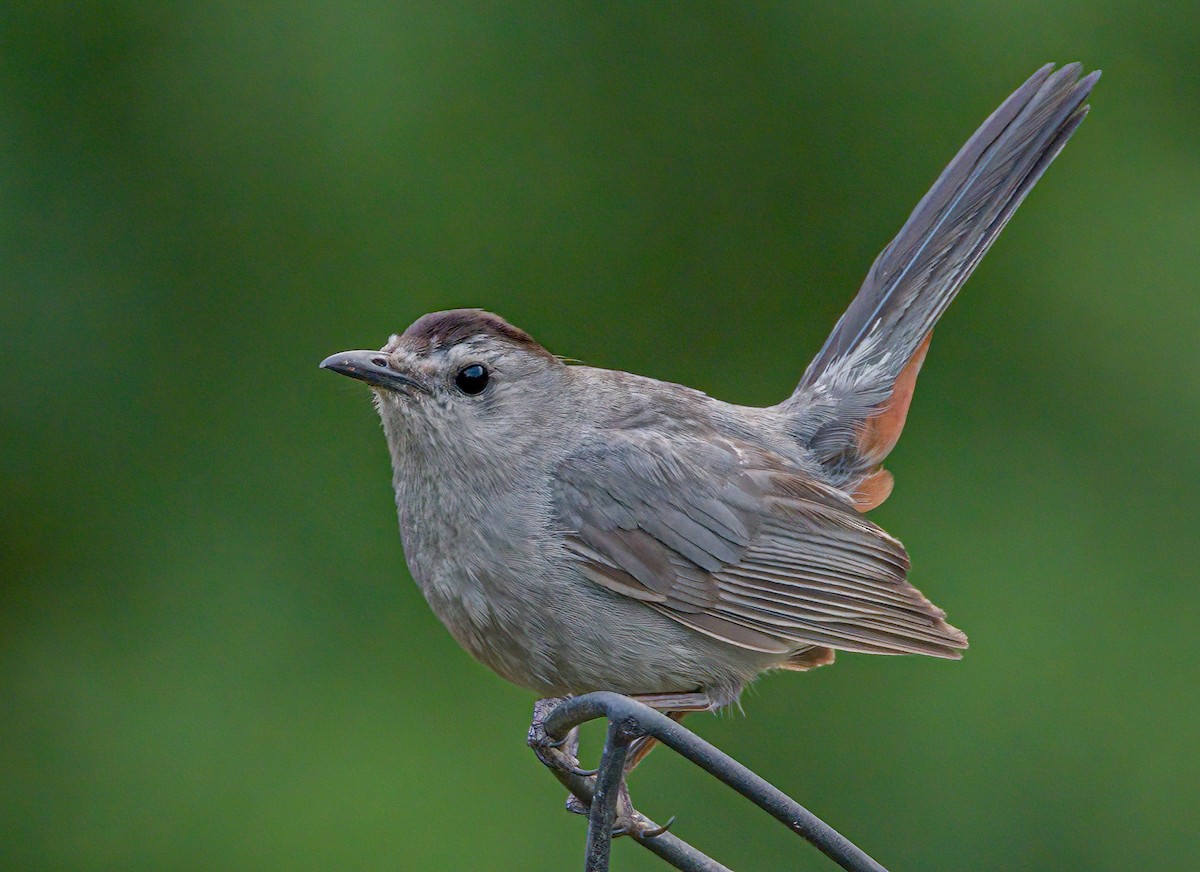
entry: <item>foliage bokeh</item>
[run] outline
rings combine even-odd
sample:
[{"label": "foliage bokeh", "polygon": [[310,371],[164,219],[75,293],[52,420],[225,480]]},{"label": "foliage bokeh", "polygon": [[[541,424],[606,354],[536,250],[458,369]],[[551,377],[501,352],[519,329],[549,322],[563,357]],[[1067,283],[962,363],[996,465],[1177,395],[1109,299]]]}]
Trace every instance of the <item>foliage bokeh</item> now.
[{"label": "foliage bokeh", "polygon": [[[559,869],[578,863],[584,829],[522,743],[532,698],[471,663],[430,615],[403,564],[382,437],[362,387],[315,369],[331,351],[377,345],[425,311],[471,304],[500,312],[560,354],[694,385],[724,399],[764,405],[786,395],[878,252],[975,124],[1036,67],[1050,58],[1104,68],[1092,115],[1013,222],[939,328],[893,469],[897,492],[874,516],[913,552],[915,580],[973,640],[964,662],[843,656],[834,668],[764,678],[735,712],[693,724],[897,869],[1194,869],[1200,789],[1199,603],[1195,559],[1199,423],[1200,9],[1127,3],[604,4],[42,3],[4,4],[0,27],[0,866],[17,869]],[[826,860],[663,751],[637,773],[633,796],[658,819],[679,812],[677,832],[738,868],[830,868]],[[618,845],[619,868],[660,868],[633,845]]]}]

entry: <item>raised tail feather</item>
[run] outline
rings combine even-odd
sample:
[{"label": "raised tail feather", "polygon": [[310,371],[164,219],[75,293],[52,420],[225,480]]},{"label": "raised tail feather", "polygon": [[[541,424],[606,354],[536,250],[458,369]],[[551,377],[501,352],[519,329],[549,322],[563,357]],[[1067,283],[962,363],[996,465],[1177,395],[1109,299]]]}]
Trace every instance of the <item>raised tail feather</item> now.
[{"label": "raised tail feather", "polygon": [[[1081,65],[1071,63],[1056,72],[1051,63],[1042,68],[1011,95],[981,126],[949,164],[894,239],[875,260],[859,292],[804,375],[795,392],[781,407],[796,415],[795,434],[828,470],[835,484],[851,489],[873,477],[880,502],[890,490],[873,471],[890,451],[901,431],[916,377],[931,330],[1026,195],[1067,142],[1089,110],[1083,103],[1100,75],[1098,71],[1080,79]],[[865,509],[877,504],[872,497],[863,501]]]}]

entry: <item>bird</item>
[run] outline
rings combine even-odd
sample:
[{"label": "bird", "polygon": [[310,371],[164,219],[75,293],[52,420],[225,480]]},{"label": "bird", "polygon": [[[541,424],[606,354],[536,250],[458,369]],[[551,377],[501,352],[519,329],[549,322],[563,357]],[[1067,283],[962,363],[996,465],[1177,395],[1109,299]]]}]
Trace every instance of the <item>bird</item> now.
[{"label": "bird", "polygon": [[467,652],[507,680],[547,698],[604,690],[622,693],[671,714],[729,707],[758,676],[773,670],[804,671],[832,663],[837,651],[960,659],[968,637],[909,581],[910,559],[902,543],[864,516],[892,493],[893,477],[883,464],[901,434],[934,327],[1004,226],[1083,120],[1098,71],[1082,77],[1079,63],[1038,70],[991,114],[959,151],[871,267],[860,289],[788,398],[763,408],[726,403],[684,385],[568,362],[498,315],[474,308],[427,313],[377,351],[348,351],[327,357],[320,366],[369,384],[389,448],[402,544],[410,573],[437,617]]}]

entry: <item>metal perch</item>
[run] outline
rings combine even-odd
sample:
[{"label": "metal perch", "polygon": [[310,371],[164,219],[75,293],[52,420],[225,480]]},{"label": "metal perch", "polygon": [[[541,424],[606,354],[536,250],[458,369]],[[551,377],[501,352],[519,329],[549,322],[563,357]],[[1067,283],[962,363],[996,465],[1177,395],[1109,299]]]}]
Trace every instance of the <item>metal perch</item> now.
[{"label": "metal perch", "polygon": [[[620,804],[625,763],[632,742],[651,735],[759,806],[850,872],[886,872],[885,868],[819,818],[743,765],[666,716],[630,698],[610,692],[598,692],[562,700],[541,700],[535,708],[528,741],[538,757],[587,810],[589,821],[584,872],[606,872],[612,837],[626,834],[673,866],[686,872],[726,872],[730,870],[634,810],[627,800]],[[570,746],[580,724],[603,717],[608,721],[607,737],[599,768],[594,773],[581,770]]]}]

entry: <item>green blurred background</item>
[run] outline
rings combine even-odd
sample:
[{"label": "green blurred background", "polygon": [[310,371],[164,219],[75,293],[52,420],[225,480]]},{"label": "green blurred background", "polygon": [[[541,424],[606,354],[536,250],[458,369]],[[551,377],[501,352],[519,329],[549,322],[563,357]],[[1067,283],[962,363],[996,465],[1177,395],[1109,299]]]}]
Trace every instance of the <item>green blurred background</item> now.
[{"label": "green blurred background", "polygon": [[[879,251],[975,125],[1042,62],[1080,60],[1105,70],[1089,118],[945,318],[925,367],[908,428],[891,461],[897,493],[873,516],[911,548],[915,580],[972,638],[963,662],[843,655],[834,669],[766,677],[744,697],[745,714],[695,718],[695,729],[790,792],[895,870],[1194,869],[1200,864],[1200,610],[1196,566],[1200,329],[1200,7],[1109,3],[611,4],[25,3],[0,12],[0,864],[6,869],[571,869],[581,864],[584,825],[523,744],[532,698],[472,663],[435,621],[403,567],[383,440],[364,387],[316,369],[334,350],[378,346],[425,311],[469,304],[499,311],[560,354],[691,384],[727,400],[766,405],[788,393]],[[828,861],[673,755],[659,751],[633,779],[637,804],[737,869],[833,869]],[[617,869],[664,868],[636,845],[620,842]]]}]

